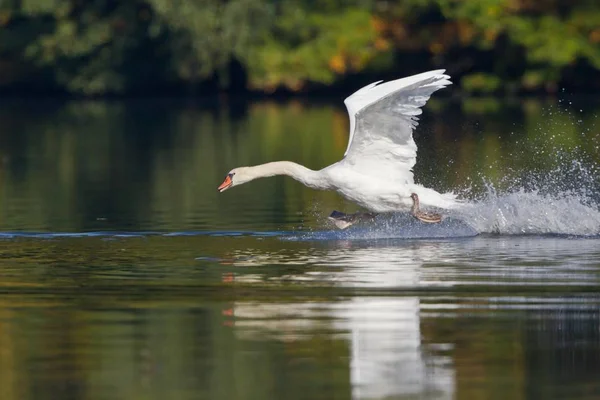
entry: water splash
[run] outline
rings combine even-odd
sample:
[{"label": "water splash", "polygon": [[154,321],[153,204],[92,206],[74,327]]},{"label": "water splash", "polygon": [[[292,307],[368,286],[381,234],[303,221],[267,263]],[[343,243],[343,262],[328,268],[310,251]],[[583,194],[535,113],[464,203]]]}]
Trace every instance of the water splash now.
[{"label": "water splash", "polygon": [[358,224],[344,230],[339,230],[336,228],[328,230],[318,230],[282,237],[285,240],[318,240],[368,240],[391,239],[451,238],[468,237],[476,236],[478,233],[472,226],[459,219],[451,217],[444,219],[440,224],[429,224],[418,221],[408,214],[402,213],[397,214],[383,214],[379,216],[373,221]]},{"label": "water splash", "polygon": [[566,192],[558,195],[546,194],[539,190],[529,191],[522,189],[507,193],[499,193],[491,186],[485,198],[467,203],[464,208],[450,212],[440,224],[426,224],[416,220],[408,214],[398,214],[381,216],[372,223],[357,225],[343,231],[330,230],[309,232],[290,238],[294,240],[363,240],[386,239],[455,238],[470,237],[482,234],[511,235],[555,235],[595,237],[600,236],[600,211],[597,204],[590,204],[579,194]]},{"label": "water splash", "polygon": [[[303,234],[302,239],[366,239],[393,238],[453,238],[484,234],[507,235],[562,235],[578,237],[600,237],[600,169],[598,159],[600,155],[600,138],[591,127],[583,127],[579,116],[569,109],[559,109],[560,105],[547,108],[544,112],[549,118],[541,120],[533,136],[525,136],[518,140],[511,156],[516,162],[512,165],[504,159],[486,162],[476,178],[471,180],[468,187],[459,188],[459,196],[467,202],[461,209],[443,213],[448,217],[442,224],[427,225],[414,220],[408,215],[383,217],[368,226],[353,226],[346,231],[336,232],[332,230]],[[499,176],[493,182],[487,174],[489,170],[500,171]]]},{"label": "water splash", "polygon": [[444,212],[445,218],[440,224],[427,224],[416,220],[407,213],[390,215],[380,215],[374,222],[359,224],[343,231],[332,229],[309,232],[291,237],[292,240],[362,240],[385,239],[452,238],[468,237],[483,234],[508,235],[559,235],[583,237],[600,237],[600,186],[598,166],[592,163],[585,163],[582,159],[568,160],[568,155],[557,153],[557,159],[564,163],[546,171],[535,170],[518,176],[507,174],[496,183],[489,182],[484,175],[480,177],[484,191],[478,192],[472,188],[462,188],[460,197],[467,200],[461,209]]},{"label": "water splash", "polygon": [[496,183],[492,183],[481,173],[480,178],[485,190],[479,196],[473,195],[470,205],[460,212],[460,218],[471,225],[480,233],[487,233],[511,235],[520,234],[542,235],[546,234],[584,236],[600,236],[600,172],[597,161],[589,149],[580,145],[557,144],[552,130],[540,125],[534,143],[523,144],[519,158],[530,157],[533,167],[522,170],[508,170]]},{"label": "water splash", "polygon": [[470,204],[462,210],[457,212],[457,216],[471,226],[479,233],[487,233],[509,235],[540,235],[551,234],[556,235],[595,236],[600,235],[600,211],[597,204],[590,204],[587,198],[578,193],[564,192],[557,194],[544,193],[540,190],[527,191],[523,188],[513,192],[499,194],[492,187],[485,198]]}]

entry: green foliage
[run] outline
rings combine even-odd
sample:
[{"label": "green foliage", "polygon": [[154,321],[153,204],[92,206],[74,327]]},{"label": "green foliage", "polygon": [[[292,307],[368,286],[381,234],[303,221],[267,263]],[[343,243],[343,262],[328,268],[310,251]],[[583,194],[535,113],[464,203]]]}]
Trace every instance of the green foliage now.
[{"label": "green foliage", "polygon": [[[491,92],[525,90],[555,90],[569,76],[576,76],[580,85],[588,85],[574,70],[594,74],[600,69],[600,4],[592,0],[571,2],[512,0],[406,0],[402,2],[365,0],[303,0],[294,2],[254,0],[134,0],[127,2],[100,0],[85,2],[74,0],[0,0],[0,85],[34,77],[50,77],[54,85],[72,93],[88,95],[129,92],[138,89],[152,90],[155,86],[189,85],[195,87],[206,82],[216,82],[225,90],[245,80],[247,88],[267,92],[282,87],[300,91],[312,84],[330,85],[350,74],[388,75],[393,71],[415,71],[446,66],[455,77],[464,77],[461,84],[466,91]],[[233,76],[241,77],[240,68],[232,69],[233,64],[241,66],[245,79],[229,80]],[[412,66],[405,63],[406,55],[416,55]]]},{"label": "green foliage", "polygon": [[489,74],[481,73],[475,73],[464,76],[461,82],[464,89],[470,92],[481,92],[485,93],[494,92],[498,90],[501,86],[501,79],[497,76]]},{"label": "green foliage", "polygon": [[224,85],[227,85],[227,67],[233,58],[246,65],[252,62],[253,49],[262,43],[272,23],[273,14],[268,2],[257,0],[233,0],[225,2],[218,0],[149,0],[157,16],[150,27],[151,35],[156,36],[165,30],[169,35],[169,46],[171,50],[173,67],[177,77],[185,81],[194,81],[208,78],[216,72],[221,72],[219,75]]},{"label": "green foliage", "polygon": [[23,54],[24,58],[40,68],[51,70],[57,83],[70,92],[91,95],[126,91],[137,82],[136,76],[144,76],[148,61],[140,58],[140,51],[150,39],[146,33],[150,11],[140,3],[128,3],[124,4],[99,1],[82,4],[76,1],[68,1],[59,3],[52,9],[44,7],[45,0],[27,0],[14,12],[30,18],[37,16],[53,21],[50,29],[46,32],[42,31],[24,49]]},{"label": "green foliage", "polygon": [[474,2],[455,0],[437,0],[444,15],[449,21],[455,20],[467,24],[475,28],[474,38],[476,47],[487,49],[496,44],[496,39],[502,35],[509,39],[504,51],[509,52],[513,49],[522,50],[526,63],[536,71],[528,70],[522,72],[521,86],[532,89],[559,82],[562,71],[576,63],[584,60],[597,69],[600,69],[600,8],[597,3],[581,1],[573,2],[569,5],[555,2],[530,2],[523,0],[482,0]]},{"label": "green foliage", "polygon": [[349,71],[361,71],[377,51],[372,45],[376,38],[376,33],[371,22],[371,15],[367,10],[356,7],[347,7],[334,8],[327,11],[312,9],[308,7],[305,9],[289,4],[282,5],[280,14],[262,45],[253,50],[254,57],[247,64],[252,87],[273,89],[282,84],[292,89],[298,89],[307,81],[329,84],[333,83],[337,76]]}]

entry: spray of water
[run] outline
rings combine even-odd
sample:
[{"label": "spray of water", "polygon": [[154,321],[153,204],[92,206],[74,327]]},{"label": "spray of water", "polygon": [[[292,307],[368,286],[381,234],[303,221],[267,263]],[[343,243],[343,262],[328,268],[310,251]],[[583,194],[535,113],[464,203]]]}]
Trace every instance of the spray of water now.
[{"label": "spray of water", "polygon": [[591,236],[600,235],[600,211],[597,204],[591,203],[588,197],[581,193],[569,191],[556,194],[545,193],[540,189],[528,191],[522,188],[508,193],[499,193],[491,185],[485,198],[471,203],[466,207],[453,215],[469,224],[479,233],[487,233],[513,235],[518,234],[529,234],[533,235],[552,234]]},{"label": "spray of water", "polygon": [[[589,128],[582,128],[576,116],[568,119],[552,118],[554,112],[563,115],[572,111],[548,109],[546,122],[555,126],[539,126],[535,135],[528,142],[518,143],[519,154],[510,154],[513,158],[528,161],[527,168],[504,168],[502,178],[493,182],[482,172],[468,187],[459,189],[460,197],[467,200],[462,208],[449,212],[442,224],[423,224],[406,215],[390,215],[382,217],[367,225],[354,226],[345,231],[311,232],[304,238],[322,239],[335,237],[342,239],[411,238],[427,237],[432,238],[473,236],[480,234],[515,235],[562,235],[600,237],[600,170],[597,160],[599,152],[598,136]],[[562,129],[574,131],[584,139],[577,143],[561,141],[555,135]],[[558,127],[554,121],[569,125]]]},{"label": "spray of water", "polygon": [[[479,178],[485,190],[478,196],[472,195],[470,205],[455,215],[465,221],[478,232],[509,235],[522,234],[540,235],[547,234],[590,236],[600,235],[600,172],[594,154],[598,154],[598,138],[591,129],[580,127],[581,121],[569,111],[551,108],[546,111],[546,124],[537,127],[536,133],[529,143],[523,143],[519,146],[521,154],[514,155],[520,159],[527,158],[530,162],[530,167],[522,170],[509,170],[504,177],[493,184],[482,173]],[[571,131],[585,140],[580,140],[578,144],[556,140],[557,131]],[[559,114],[563,118],[554,118]]]}]

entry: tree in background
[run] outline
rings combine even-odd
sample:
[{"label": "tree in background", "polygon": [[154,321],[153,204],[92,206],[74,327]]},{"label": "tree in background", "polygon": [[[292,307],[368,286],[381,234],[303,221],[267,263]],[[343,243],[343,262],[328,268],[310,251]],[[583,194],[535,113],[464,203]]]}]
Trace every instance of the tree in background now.
[{"label": "tree in background", "polygon": [[396,77],[426,69],[444,67],[460,79],[463,89],[472,92],[554,91],[561,86],[589,88],[600,68],[600,5],[594,0],[569,1],[565,0],[405,0],[401,2],[368,0],[339,1],[329,0],[270,1],[264,0],[62,0],[0,0],[0,86],[62,91],[84,95],[118,94],[192,88],[201,93],[240,88],[268,92],[281,88],[293,91],[308,91],[318,86],[338,84],[351,76],[363,76],[371,80]]},{"label": "tree in background", "polygon": [[[594,0],[484,0],[472,1],[450,0],[410,0],[398,8],[387,2],[390,18],[386,19],[398,49],[402,49],[403,44],[409,37],[418,38],[417,48],[428,49],[435,59],[466,75],[462,81],[463,88],[469,91],[509,91],[546,89],[553,92],[558,85],[569,84],[584,87],[590,84],[589,80],[600,71],[600,4]],[[428,13],[430,17],[425,24],[421,18]],[[578,76],[585,80],[577,82]]]}]

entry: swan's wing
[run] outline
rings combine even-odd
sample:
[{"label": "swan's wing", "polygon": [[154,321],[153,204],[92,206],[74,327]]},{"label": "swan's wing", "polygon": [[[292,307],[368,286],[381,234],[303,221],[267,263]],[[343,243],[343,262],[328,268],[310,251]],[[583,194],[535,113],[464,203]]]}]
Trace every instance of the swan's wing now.
[{"label": "swan's wing", "polygon": [[380,84],[381,81],[373,83],[355,92],[344,101],[348,110],[350,119],[350,137],[343,163],[364,174],[413,183],[412,169],[415,164],[417,147],[411,133],[418,123],[418,116],[422,113],[421,108],[434,92],[450,84],[449,77],[444,74],[445,70],[436,70]]}]

